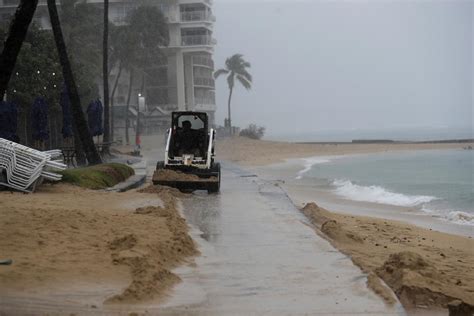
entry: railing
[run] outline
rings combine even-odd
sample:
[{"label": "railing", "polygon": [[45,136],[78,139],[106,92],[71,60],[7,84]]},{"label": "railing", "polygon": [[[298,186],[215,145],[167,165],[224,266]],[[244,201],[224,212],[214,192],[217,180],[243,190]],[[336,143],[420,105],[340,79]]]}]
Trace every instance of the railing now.
[{"label": "railing", "polygon": [[125,15],[118,15],[114,17],[113,16],[112,21],[116,24],[118,24],[123,25],[127,23],[128,21],[127,16]]},{"label": "railing", "polygon": [[0,4],[3,6],[18,6],[19,2],[19,0],[3,0]]},{"label": "railing", "polygon": [[209,35],[182,35],[182,46],[195,46],[204,45],[208,46],[215,45],[216,41]]},{"label": "railing", "polygon": [[206,11],[190,11],[186,12],[181,12],[181,21],[184,22],[196,22],[201,21],[214,22],[215,18],[210,12]]},{"label": "railing", "polygon": [[215,111],[216,109],[215,101],[210,99],[195,99],[195,105],[194,110],[199,111]]},{"label": "railing", "polygon": [[213,69],[214,67],[214,62],[211,58],[203,56],[193,56],[193,65],[200,65],[209,67]]},{"label": "railing", "polygon": [[194,83],[195,85],[211,87],[214,88],[215,86],[215,80],[211,78],[197,77],[194,78]]},{"label": "railing", "polygon": [[169,84],[167,79],[162,80],[161,79],[157,80],[148,80],[147,82],[147,86],[150,88],[166,88],[170,85]]}]

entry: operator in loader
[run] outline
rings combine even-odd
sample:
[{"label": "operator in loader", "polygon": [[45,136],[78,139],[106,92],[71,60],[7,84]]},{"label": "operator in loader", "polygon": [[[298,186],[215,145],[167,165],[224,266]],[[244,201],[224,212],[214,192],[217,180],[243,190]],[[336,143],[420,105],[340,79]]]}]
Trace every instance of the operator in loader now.
[{"label": "operator in loader", "polygon": [[197,156],[199,155],[198,140],[198,132],[192,129],[192,123],[187,120],[182,122],[182,128],[178,133],[179,155],[181,156],[184,154],[191,154]]}]

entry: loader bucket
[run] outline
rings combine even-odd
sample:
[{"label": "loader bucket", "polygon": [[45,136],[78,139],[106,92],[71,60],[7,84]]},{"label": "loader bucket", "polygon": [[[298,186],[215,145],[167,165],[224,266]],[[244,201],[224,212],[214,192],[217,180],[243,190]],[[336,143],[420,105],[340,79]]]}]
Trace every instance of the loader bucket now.
[{"label": "loader bucket", "polygon": [[196,170],[190,170],[182,171],[166,169],[160,169],[155,171],[152,179],[153,185],[162,185],[176,188],[181,191],[185,191],[206,190],[210,193],[215,193],[219,191],[220,183],[220,173],[208,170],[204,171]]}]

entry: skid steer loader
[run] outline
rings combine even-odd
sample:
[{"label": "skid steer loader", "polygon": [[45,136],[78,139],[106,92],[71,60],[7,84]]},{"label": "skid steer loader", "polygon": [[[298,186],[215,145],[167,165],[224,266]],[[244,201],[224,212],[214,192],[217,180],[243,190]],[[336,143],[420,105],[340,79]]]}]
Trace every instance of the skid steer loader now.
[{"label": "skid steer loader", "polygon": [[154,185],[163,185],[173,187],[183,191],[206,190],[210,193],[215,193],[219,192],[221,179],[220,164],[214,161],[215,130],[209,127],[208,116],[205,112],[180,111],[172,113],[171,122],[171,128],[168,130],[166,144],[164,161],[158,161],[152,180]]}]

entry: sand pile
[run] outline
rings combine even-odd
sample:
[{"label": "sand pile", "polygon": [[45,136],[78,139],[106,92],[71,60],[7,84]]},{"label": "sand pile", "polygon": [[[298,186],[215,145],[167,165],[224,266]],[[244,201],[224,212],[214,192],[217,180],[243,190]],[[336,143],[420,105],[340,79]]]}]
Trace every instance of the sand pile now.
[{"label": "sand pile", "polygon": [[161,195],[171,195],[175,197],[185,197],[189,195],[185,193],[184,193],[179,190],[178,189],[166,186],[158,185],[150,185],[146,187],[138,190],[138,192],[143,193],[151,193]]},{"label": "sand pile", "polygon": [[200,178],[198,176],[190,174],[186,174],[180,171],[176,171],[168,169],[160,169],[162,170],[157,170],[154,174],[153,178],[156,179],[166,181],[199,181]]},{"label": "sand pile", "polygon": [[192,174],[187,174],[180,171],[178,171],[167,169],[162,169],[155,171],[155,172],[153,176],[153,181],[207,181],[218,181],[217,177],[201,178],[199,176]]},{"label": "sand pile", "polygon": [[[116,239],[109,244],[109,249],[113,250],[112,257],[114,264],[125,265],[131,269],[132,282],[122,293],[109,299],[108,302],[124,302],[131,303],[151,299],[181,280],[168,269],[175,267],[176,263],[181,262],[183,257],[188,257],[197,254],[196,246],[190,236],[186,233],[188,228],[186,222],[179,214],[176,204],[176,199],[173,194],[174,190],[160,188],[152,193],[159,192],[165,207],[150,206],[138,208],[134,211],[135,215],[151,221],[156,218],[164,219],[172,237],[165,243],[138,239],[133,233]],[[142,192],[153,191],[144,188]],[[148,234],[154,234],[154,231],[149,231]]]},{"label": "sand pile", "polygon": [[[54,295],[70,295],[69,290],[80,286],[80,292],[92,291],[96,299],[99,297],[108,302],[135,302],[160,297],[168,287],[180,279],[169,271],[197,252],[193,242],[187,232],[188,228],[184,219],[180,217],[172,190],[160,192],[152,198],[148,195],[135,192],[118,193],[92,191],[69,185],[59,184],[54,186],[43,185],[36,194],[26,195],[19,193],[0,192],[0,247],[3,258],[13,258],[13,265],[0,268],[0,297],[28,297],[32,295],[43,297],[47,300],[53,300]],[[136,208],[146,204],[164,205]],[[153,203],[155,196],[160,198]]]},{"label": "sand pile", "polygon": [[451,280],[444,272],[438,270],[435,265],[418,254],[410,251],[391,254],[386,262],[381,267],[376,270],[377,274],[392,288],[405,306],[416,306],[419,302],[423,302],[429,306],[445,306],[456,299],[460,299],[468,302],[472,300],[458,285],[462,283],[460,275],[458,279]]},{"label": "sand pile", "polygon": [[474,241],[469,238],[441,233],[398,222],[358,216],[353,216],[333,213],[319,207],[314,203],[309,203],[301,210],[319,230],[339,249],[350,256],[355,264],[369,274],[368,285],[390,303],[390,298],[383,290],[383,284],[376,281],[376,275],[382,279],[396,294],[405,307],[438,307],[447,308],[448,303],[456,299],[470,306],[474,306]]},{"label": "sand pile", "polygon": [[313,224],[316,224],[321,231],[327,236],[332,239],[341,242],[350,242],[363,243],[363,239],[358,235],[353,232],[346,229],[345,227],[335,220],[331,218],[331,213],[321,208],[314,203],[308,203],[302,210],[305,215],[311,220]]}]

